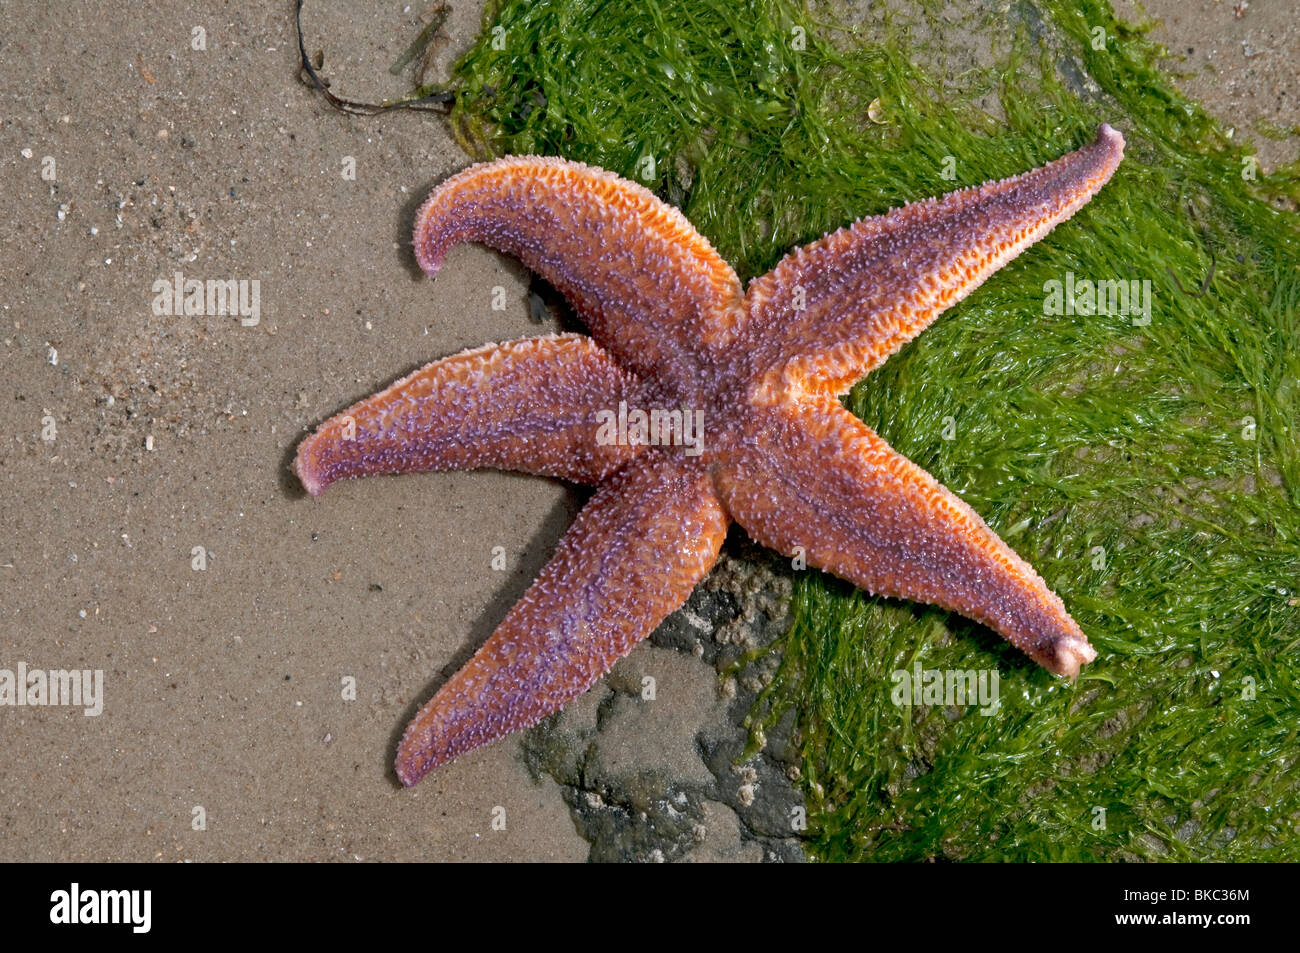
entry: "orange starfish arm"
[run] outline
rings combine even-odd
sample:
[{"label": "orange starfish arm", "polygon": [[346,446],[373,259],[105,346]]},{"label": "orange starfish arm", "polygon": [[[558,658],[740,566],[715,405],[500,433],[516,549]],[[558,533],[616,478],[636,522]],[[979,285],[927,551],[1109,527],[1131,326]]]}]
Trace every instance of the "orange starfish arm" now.
[{"label": "orange starfish arm", "polygon": [[759,438],[722,456],[715,473],[719,493],[732,517],[758,541],[791,557],[802,549],[809,564],[835,574],[872,593],[939,605],[985,624],[1054,673],[1073,676],[1096,654],[1057,596],[1049,590],[1039,575],[998,537],[970,507],[893,449],[831,397],[811,397],[801,404],[769,405]]},{"label": "orange starfish arm", "polygon": [[395,766],[399,779],[409,787],[434,767],[508,733],[532,725],[588,688],[683,602],[716,561],[729,524],[706,473],[667,455],[646,454],[613,476],[586,505],[535,582],[470,661],[437,691],[408,727],[399,746]]},{"label": "orange starfish arm", "polygon": [[325,422],[298,447],[294,470],[313,496],[338,479],[370,475],[489,467],[557,477],[581,483],[596,484],[633,457],[640,448],[598,442],[597,411],[617,408],[621,400],[635,399],[639,384],[585,335],[563,334],[480,347],[429,364]]},{"label": "orange starfish arm", "polygon": [[771,374],[840,395],[927,327],[942,312],[971,293],[994,272],[1076,212],[1106,183],[1123,157],[1122,135],[1103,123],[1094,143],[1034,170],[1010,178],[904,206],[880,216],[863,219],[787,256],[768,274],[752,282],[747,294],[759,376]]},{"label": "orange starfish arm", "polygon": [[447,180],[433,192],[417,215],[414,239],[416,259],[430,276],[437,273],[450,246],[462,241],[480,242],[517,258],[560,290],[584,319],[594,338],[621,362],[643,375],[676,373],[689,383],[684,369],[694,366],[701,351],[726,345],[743,319],[742,290],[734,271],[678,210],[662,202],[646,189],[601,169],[557,158],[521,156],[475,165]]}]

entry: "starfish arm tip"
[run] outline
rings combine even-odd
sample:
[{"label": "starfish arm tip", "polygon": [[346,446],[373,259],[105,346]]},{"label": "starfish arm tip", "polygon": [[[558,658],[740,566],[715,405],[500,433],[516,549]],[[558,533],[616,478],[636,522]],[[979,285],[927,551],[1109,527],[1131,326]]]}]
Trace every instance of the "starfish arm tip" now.
[{"label": "starfish arm tip", "polygon": [[440,757],[437,753],[437,737],[435,727],[423,723],[425,714],[431,706],[432,698],[407,727],[399,743],[394,761],[394,770],[398,779],[405,788],[413,787],[430,771],[451,758],[445,754]]},{"label": "starfish arm tip", "polygon": [[293,469],[295,474],[310,496],[315,497],[320,495],[328,484],[311,461],[308,450],[310,439],[300,445],[294,460]]},{"label": "starfish arm tip", "polygon": [[417,237],[414,246],[414,252],[417,263],[429,278],[435,278],[441,267],[444,256],[442,250],[434,247],[431,241],[427,239],[423,240]]},{"label": "starfish arm tip", "polygon": [[414,787],[423,777],[426,771],[420,769],[400,756],[395,760],[394,767],[397,778],[404,787],[409,788]]},{"label": "starfish arm tip", "polygon": [[440,269],[447,250],[446,243],[438,241],[434,233],[433,218],[438,206],[441,189],[437,189],[428,198],[416,214],[413,238],[413,249],[418,266],[430,277],[434,277]]},{"label": "starfish arm tip", "polygon": [[304,487],[309,495],[314,498],[322,494],[325,487],[323,483],[311,477],[304,477],[300,475],[300,479]]},{"label": "starfish arm tip", "polygon": [[1126,142],[1123,134],[1108,124],[1103,122],[1098,129],[1096,144],[1105,147],[1113,158],[1109,164],[1112,170],[1123,158]]},{"label": "starfish arm tip", "polygon": [[1084,636],[1080,635],[1063,638],[1054,646],[1055,664],[1055,672],[1066,677],[1072,682],[1076,681],[1082,666],[1096,659],[1097,653]]}]

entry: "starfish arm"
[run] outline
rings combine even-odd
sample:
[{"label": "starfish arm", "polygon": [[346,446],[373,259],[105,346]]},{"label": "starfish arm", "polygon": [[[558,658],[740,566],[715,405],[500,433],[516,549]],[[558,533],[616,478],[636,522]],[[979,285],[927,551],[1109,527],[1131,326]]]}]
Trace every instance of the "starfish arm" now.
[{"label": "starfish arm", "polygon": [[601,169],[553,157],[519,156],[474,165],[438,186],[417,214],[414,238],[416,259],[427,274],[436,275],[450,246],[462,241],[480,242],[517,258],[560,290],[584,319],[596,340],[621,362],[646,376],[695,365],[701,352],[727,345],[744,318],[742,289],[734,271],[678,210],[664,203],[646,189]]},{"label": "starfish arm", "polygon": [[433,768],[504,735],[532,725],[590,687],[685,600],[716,560],[729,523],[706,472],[660,452],[647,453],[609,479],[584,508],[535,582],[470,661],[437,691],[408,727],[399,746],[395,766],[399,779],[409,787]]},{"label": "starfish arm", "polygon": [[1037,169],[1010,178],[904,206],[880,216],[863,219],[787,256],[770,272],[750,284],[747,297],[760,377],[774,373],[785,380],[799,380],[828,393],[841,394],[927,327],[942,312],[975,290],[985,279],[1082,207],[1109,179],[1123,156],[1124,139],[1104,123],[1093,143]]},{"label": "starfish arm", "polygon": [[598,440],[600,411],[615,412],[621,400],[634,399],[640,384],[620,368],[589,337],[563,334],[480,347],[433,362],[325,422],[298,447],[294,469],[312,496],[339,479],[370,475],[488,467],[556,477],[594,485],[631,459],[641,448]]},{"label": "starfish arm", "polygon": [[829,396],[757,410],[764,417],[761,436],[721,455],[714,474],[719,494],[732,517],[760,543],[793,557],[801,547],[808,563],[838,576],[871,593],[934,604],[969,617],[993,629],[1048,670],[1073,678],[1096,654],[1060,600],[1029,565],[1011,550],[969,506],[896,451]]}]

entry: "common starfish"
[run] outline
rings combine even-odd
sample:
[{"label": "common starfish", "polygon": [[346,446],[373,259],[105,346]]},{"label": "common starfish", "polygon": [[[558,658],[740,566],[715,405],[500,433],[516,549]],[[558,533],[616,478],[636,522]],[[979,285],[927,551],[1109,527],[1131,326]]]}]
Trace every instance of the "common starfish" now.
[{"label": "common starfish", "polygon": [[[762,544],[847,580],[871,593],[935,604],[985,624],[1053,673],[1072,677],[1097,655],[1056,594],[972,509],[851,415],[837,399],[987,277],[1080,208],[1107,182],[1123,156],[1123,136],[1104,124],[1093,143],[1033,171],[864,218],[790,254],[744,291],[736,274],[678,210],[608,171],[554,157],[509,157],[472,166],[438,186],[418,213],[414,237],[417,260],[432,277],[452,244],[474,240],[516,257],[566,295],[592,335],[558,334],[477,348],[434,362],[327,421],[298,447],[295,470],[312,496],[339,479],[376,474],[490,467],[556,477],[598,487],[539,576],[472,659],[438,690],[407,728],[398,748],[395,772],[409,787],[433,768],[558,710],[593,684],[683,602],[716,561],[732,518]],[[690,447],[686,427],[703,413],[703,440]]]}]

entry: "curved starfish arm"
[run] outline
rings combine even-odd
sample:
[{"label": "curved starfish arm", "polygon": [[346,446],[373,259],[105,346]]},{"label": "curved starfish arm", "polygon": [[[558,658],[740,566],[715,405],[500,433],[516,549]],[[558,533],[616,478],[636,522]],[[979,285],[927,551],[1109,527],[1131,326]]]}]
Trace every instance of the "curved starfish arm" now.
[{"label": "curved starfish arm", "polygon": [[729,344],[743,319],[743,292],[734,271],[679,211],[663,202],[646,189],[602,169],[553,157],[521,156],[474,165],[436,187],[417,215],[414,238],[416,259],[427,273],[436,275],[449,248],[458,242],[476,241],[516,257],[560,290],[586,321],[596,340],[622,362],[643,375],[696,365],[701,351]]},{"label": "curved starfish arm", "polygon": [[754,443],[721,455],[714,477],[721,497],[733,518],[761,543],[792,557],[802,548],[808,563],[841,577],[870,593],[939,605],[987,625],[1050,671],[1073,678],[1096,654],[1056,594],[1049,590],[1039,575],[1001,540],[969,506],[892,448],[830,397],[815,397],[800,405],[787,404],[766,408],[762,436]]},{"label": "curved starfish arm", "polygon": [[586,690],[686,600],[695,585],[715,563],[729,523],[706,473],[662,452],[645,453],[605,483],[580,514],[537,579],[471,660],[443,685],[409,725],[398,748],[395,769],[404,785],[413,785],[431,769],[506,734],[530,726]]},{"label": "curved starfish arm", "polygon": [[820,391],[840,395],[927,327],[940,313],[974,291],[986,278],[1076,212],[1107,182],[1123,157],[1124,137],[1104,123],[1093,143],[1037,169],[1010,178],[904,206],[880,216],[863,219],[789,255],[767,274],[751,283],[747,295],[753,331],[761,345],[762,335],[775,335],[776,347],[763,351],[756,372],[806,381]]},{"label": "curved starfish arm", "polygon": [[594,485],[631,459],[641,448],[600,440],[600,412],[615,413],[621,400],[634,399],[640,388],[636,380],[617,366],[589,337],[563,334],[479,347],[429,364],[322,424],[298,449],[294,467],[305,488],[314,496],[339,479],[370,475],[488,467],[556,477]]}]

